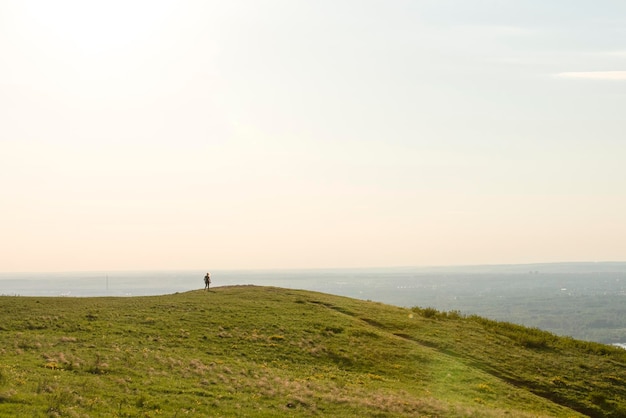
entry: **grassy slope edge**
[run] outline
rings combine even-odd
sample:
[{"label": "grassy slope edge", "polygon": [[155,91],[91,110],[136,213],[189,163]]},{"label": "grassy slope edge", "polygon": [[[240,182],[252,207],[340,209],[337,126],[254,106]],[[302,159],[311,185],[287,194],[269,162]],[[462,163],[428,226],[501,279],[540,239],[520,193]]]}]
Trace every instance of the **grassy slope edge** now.
[{"label": "grassy slope edge", "polygon": [[64,298],[0,297],[0,416],[336,416],[470,416],[474,417],[597,416],[626,416],[626,351],[598,344],[582,342],[519,326],[422,308],[408,309],[308,291],[252,286],[234,286],[162,296],[122,298]]}]

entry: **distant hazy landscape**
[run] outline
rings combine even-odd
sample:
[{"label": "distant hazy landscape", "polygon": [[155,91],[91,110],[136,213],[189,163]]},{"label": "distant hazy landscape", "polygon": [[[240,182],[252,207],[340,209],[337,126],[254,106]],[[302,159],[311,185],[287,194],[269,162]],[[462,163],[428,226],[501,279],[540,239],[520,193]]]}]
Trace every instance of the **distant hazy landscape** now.
[{"label": "distant hazy landscape", "polygon": [[[546,264],[442,267],[416,268],[276,270],[211,271],[214,286],[249,284],[311,290],[408,307],[430,307],[446,311],[459,311],[463,314],[477,314],[488,318],[507,321],[538,328],[580,339],[605,343],[626,343],[626,263],[556,263]],[[143,296],[175,293],[201,288],[204,271],[178,271],[31,273],[0,273],[0,294],[28,296]]]}]

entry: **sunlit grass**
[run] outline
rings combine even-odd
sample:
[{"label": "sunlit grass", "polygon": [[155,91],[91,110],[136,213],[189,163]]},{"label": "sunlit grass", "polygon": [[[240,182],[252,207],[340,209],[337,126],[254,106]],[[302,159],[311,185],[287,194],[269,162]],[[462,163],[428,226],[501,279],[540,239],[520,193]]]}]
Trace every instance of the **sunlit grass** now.
[{"label": "sunlit grass", "polygon": [[617,416],[624,411],[626,370],[624,353],[599,345],[591,345],[516,326],[419,307],[413,310],[306,291],[242,286],[162,296],[126,298],[52,298],[0,297],[0,416],[390,416],[465,416],[488,417],[513,416],[578,416],[577,411],[594,416]]}]

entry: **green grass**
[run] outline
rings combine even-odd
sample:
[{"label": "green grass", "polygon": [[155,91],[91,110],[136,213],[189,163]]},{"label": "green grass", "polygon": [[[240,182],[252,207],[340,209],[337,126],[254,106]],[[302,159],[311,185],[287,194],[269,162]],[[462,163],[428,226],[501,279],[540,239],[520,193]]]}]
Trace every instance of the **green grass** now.
[{"label": "green grass", "polygon": [[0,297],[0,416],[57,417],[117,416],[122,417],[243,416],[448,417],[626,416],[626,350],[559,337],[538,330],[426,308],[408,309],[319,293],[266,287],[237,286],[154,297],[112,298],[66,298]]}]

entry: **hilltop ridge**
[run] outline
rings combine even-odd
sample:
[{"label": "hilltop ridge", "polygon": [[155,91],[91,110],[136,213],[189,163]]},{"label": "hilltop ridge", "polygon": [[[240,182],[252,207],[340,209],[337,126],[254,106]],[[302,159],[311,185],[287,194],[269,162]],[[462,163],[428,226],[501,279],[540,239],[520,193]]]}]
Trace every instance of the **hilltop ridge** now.
[{"label": "hilltop ridge", "polygon": [[0,416],[89,416],[94,415],[141,416],[281,416],[515,416],[626,416],[626,351],[600,344],[583,342],[516,325],[426,308],[405,308],[308,291],[258,286],[234,286],[160,296],[75,298],[1,297]]}]

